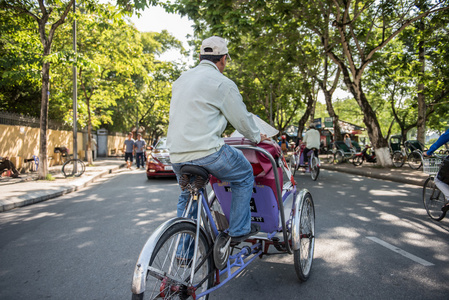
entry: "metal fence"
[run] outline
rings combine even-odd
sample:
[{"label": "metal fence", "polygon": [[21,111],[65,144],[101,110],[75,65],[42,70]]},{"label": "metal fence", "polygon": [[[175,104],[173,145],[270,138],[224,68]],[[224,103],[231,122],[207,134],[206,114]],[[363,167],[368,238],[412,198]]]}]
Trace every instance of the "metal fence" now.
[{"label": "metal fence", "polygon": [[[36,128],[40,128],[40,119],[35,117],[28,116],[9,112],[0,111],[0,124],[6,125],[10,125],[25,126]],[[48,128],[55,130],[72,130],[72,126],[53,120],[48,120]]]}]

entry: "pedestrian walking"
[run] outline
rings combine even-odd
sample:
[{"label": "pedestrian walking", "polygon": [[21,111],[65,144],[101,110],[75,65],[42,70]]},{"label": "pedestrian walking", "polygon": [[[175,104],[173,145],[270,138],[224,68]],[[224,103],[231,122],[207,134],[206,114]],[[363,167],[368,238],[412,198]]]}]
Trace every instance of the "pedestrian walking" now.
[{"label": "pedestrian walking", "polygon": [[129,132],[128,137],[129,138],[124,141],[123,151],[125,154],[125,161],[127,165],[127,168],[130,169],[132,165],[134,152],[134,145],[135,141],[132,137],[132,132]]},{"label": "pedestrian walking", "polygon": [[144,153],[146,145],[146,142],[142,139],[142,135],[140,134],[141,133],[137,134],[137,139],[134,144],[134,148],[136,155],[136,163],[137,169],[140,169],[140,166],[143,170],[145,168],[144,163]]}]

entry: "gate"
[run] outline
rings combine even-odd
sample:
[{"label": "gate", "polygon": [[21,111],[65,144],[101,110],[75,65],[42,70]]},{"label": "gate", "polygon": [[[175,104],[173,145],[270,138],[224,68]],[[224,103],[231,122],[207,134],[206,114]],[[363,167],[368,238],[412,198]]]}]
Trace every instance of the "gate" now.
[{"label": "gate", "polygon": [[98,146],[98,156],[101,157],[107,157],[107,143],[108,131],[105,129],[98,129],[97,132],[98,142],[97,140]]}]

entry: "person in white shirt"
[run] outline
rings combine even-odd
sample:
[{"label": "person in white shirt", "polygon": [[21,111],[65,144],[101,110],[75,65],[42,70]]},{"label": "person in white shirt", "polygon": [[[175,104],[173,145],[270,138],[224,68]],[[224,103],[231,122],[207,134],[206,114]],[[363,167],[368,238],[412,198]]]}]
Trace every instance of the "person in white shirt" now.
[{"label": "person in white shirt", "polygon": [[[181,167],[186,164],[202,166],[211,174],[222,181],[230,182],[232,193],[232,199],[229,229],[229,235],[233,242],[238,243],[259,230],[257,224],[251,224],[250,202],[254,183],[252,167],[241,151],[225,144],[222,135],[229,121],[234,128],[248,139],[255,143],[259,143],[264,140],[268,140],[267,136],[261,134],[252,116],[247,110],[240,93],[235,83],[222,74],[230,58],[226,41],[219,37],[214,36],[204,40],[201,45],[199,65],[182,74],[173,85],[168,127],[167,142],[174,171],[179,180]],[[177,215],[182,215],[189,198],[189,191],[183,191],[179,197]],[[196,206],[190,215],[196,215]]]},{"label": "person in white shirt", "polygon": [[315,129],[315,124],[310,124],[309,129],[304,136],[303,142],[306,146],[303,152],[304,154],[304,162],[308,162],[308,158],[307,153],[309,153],[309,151],[313,149],[314,151],[315,156],[318,157],[318,150],[320,147],[320,135],[319,131]]}]

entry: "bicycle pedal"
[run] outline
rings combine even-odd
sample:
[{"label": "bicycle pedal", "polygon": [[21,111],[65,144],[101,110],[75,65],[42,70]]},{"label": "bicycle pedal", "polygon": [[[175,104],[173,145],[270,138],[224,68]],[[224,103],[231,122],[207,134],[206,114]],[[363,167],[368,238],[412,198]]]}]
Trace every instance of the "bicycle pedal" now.
[{"label": "bicycle pedal", "polygon": [[227,264],[228,258],[229,260],[230,250],[231,238],[227,233],[223,232],[221,232],[217,237],[213,247],[213,257],[215,266],[218,270],[222,270]]}]

